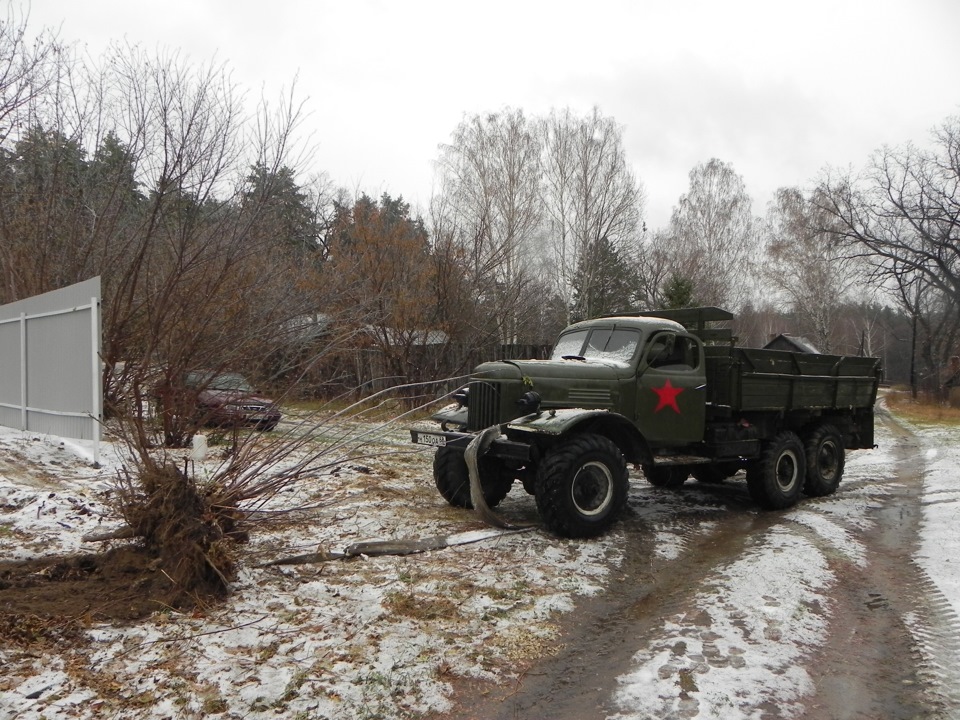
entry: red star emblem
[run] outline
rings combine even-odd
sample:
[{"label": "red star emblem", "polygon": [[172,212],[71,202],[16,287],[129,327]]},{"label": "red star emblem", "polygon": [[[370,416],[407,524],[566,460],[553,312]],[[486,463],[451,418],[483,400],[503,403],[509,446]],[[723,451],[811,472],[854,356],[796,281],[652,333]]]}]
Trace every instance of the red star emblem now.
[{"label": "red star emblem", "polygon": [[668,378],[662,388],[650,388],[659,396],[659,401],[654,411],[659,412],[665,408],[670,407],[677,413],[680,414],[680,410],[677,403],[677,396],[683,392],[683,388],[674,388]]}]

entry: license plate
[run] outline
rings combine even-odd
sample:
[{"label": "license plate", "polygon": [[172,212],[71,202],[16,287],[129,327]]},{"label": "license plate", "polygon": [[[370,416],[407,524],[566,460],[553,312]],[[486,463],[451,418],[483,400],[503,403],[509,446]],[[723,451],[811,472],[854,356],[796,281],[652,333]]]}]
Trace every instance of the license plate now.
[{"label": "license plate", "polygon": [[417,435],[417,443],[431,446],[442,447],[446,445],[446,437],[442,435],[419,433]]}]

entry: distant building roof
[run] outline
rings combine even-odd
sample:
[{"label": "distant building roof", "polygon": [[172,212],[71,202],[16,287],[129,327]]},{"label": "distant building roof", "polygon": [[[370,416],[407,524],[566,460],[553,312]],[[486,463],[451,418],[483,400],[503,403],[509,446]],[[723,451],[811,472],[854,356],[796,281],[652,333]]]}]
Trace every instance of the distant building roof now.
[{"label": "distant building roof", "polygon": [[778,334],[769,341],[764,347],[764,349],[784,350],[812,354],[820,354],[819,350],[805,338],[786,334]]},{"label": "distant building roof", "polygon": [[425,330],[421,329],[401,330],[385,326],[377,327],[368,325],[363,329],[369,333],[385,339],[389,345],[403,345],[407,344],[428,346],[445,344],[449,338],[445,332],[438,330]]},{"label": "distant building roof", "polygon": [[287,337],[287,341],[292,343],[311,342],[316,340],[326,333],[332,321],[332,316],[324,313],[315,313],[293,317],[282,324],[282,328]]},{"label": "distant building roof", "polygon": [[[450,339],[444,331],[421,329],[401,330],[386,326],[377,326],[367,324],[356,329],[361,333],[370,336],[378,337],[389,345],[443,345]],[[327,333],[334,321],[334,316],[323,313],[315,313],[295,317],[284,323],[282,327],[289,343],[300,343],[317,341]]]}]

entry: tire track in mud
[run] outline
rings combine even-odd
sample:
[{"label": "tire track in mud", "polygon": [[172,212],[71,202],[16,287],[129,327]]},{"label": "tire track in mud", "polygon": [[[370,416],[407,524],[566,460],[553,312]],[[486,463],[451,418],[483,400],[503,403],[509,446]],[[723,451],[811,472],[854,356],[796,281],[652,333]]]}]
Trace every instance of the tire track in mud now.
[{"label": "tire track in mud", "polygon": [[[619,677],[632,667],[636,651],[663,643],[663,626],[683,614],[687,642],[678,643],[677,650],[688,669],[677,674],[677,684],[696,677],[689,667],[737,667],[736,647],[726,654],[718,653],[709,615],[698,608],[695,599],[716,572],[749,554],[754,545],[765,543],[770,531],[798,536],[822,554],[834,578],[823,613],[827,626],[827,641],[801,661],[814,686],[794,704],[763,703],[756,708],[764,718],[797,717],[837,720],[863,718],[940,720],[960,714],[960,641],[960,624],[947,601],[914,560],[921,517],[923,456],[917,439],[884,415],[877,416],[894,434],[897,467],[893,477],[850,479],[834,497],[806,500],[791,511],[759,513],[751,502],[742,478],[716,486],[688,483],[689,490],[674,501],[668,491],[645,488],[631,493],[629,517],[619,527],[625,549],[623,565],[615,571],[603,596],[585,599],[564,620],[558,653],[535,664],[508,687],[481,687],[460,697],[459,709],[446,717],[503,719],[551,717],[559,720],[605,718],[622,710],[615,701]],[[694,717],[701,710],[681,693],[680,700],[657,717]],[[672,557],[655,552],[659,532],[673,536],[681,549]],[[864,504],[859,519],[835,510],[843,502]],[[803,513],[820,519],[804,523]]]},{"label": "tire track in mud", "polygon": [[[625,549],[623,564],[612,573],[605,595],[583,599],[562,621],[561,643],[555,656],[545,658],[522,674],[518,681],[507,687],[481,687],[459,697],[459,708],[447,717],[507,720],[548,717],[557,720],[582,720],[605,717],[618,711],[613,701],[618,676],[630,665],[632,658],[647,638],[655,637],[668,617],[675,615],[714,567],[742,554],[755,537],[779,522],[780,513],[759,513],[749,497],[744,480],[715,487],[698,485],[702,491],[693,499],[670,490],[646,487],[635,476],[632,481],[644,491],[631,493],[629,515],[617,526]],[[654,553],[657,533],[669,532],[684,549],[677,560]]]},{"label": "tire track in mud", "polygon": [[[876,717],[945,719],[960,717],[960,621],[948,600],[916,560],[924,504],[930,500],[923,495],[924,453],[917,439],[885,411],[876,416],[893,434],[896,442],[896,479],[891,485],[891,494],[876,512],[876,526],[867,532],[872,550],[870,567],[860,585],[860,610],[854,615],[861,619],[874,617],[874,623],[883,626],[886,622],[898,633],[902,631],[907,646],[899,657],[895,647],[887,647],[876,674],[883,677],[885,661],[895,668],[910,669],[903,681],[904,689],[912,691],[912,704],[894,711],[896,698],[891,698],[892,705],[884,705],[875,699],[872,705],[882,713]],[[851,694],[843,692],[844,707],[851,707]],[[868,715],[840,714],[829,717],[869,717]],[[876,682],[868,690],[871,695],[877,696]],[[892,645],[901,644],[898,635],[890,639]]]}]

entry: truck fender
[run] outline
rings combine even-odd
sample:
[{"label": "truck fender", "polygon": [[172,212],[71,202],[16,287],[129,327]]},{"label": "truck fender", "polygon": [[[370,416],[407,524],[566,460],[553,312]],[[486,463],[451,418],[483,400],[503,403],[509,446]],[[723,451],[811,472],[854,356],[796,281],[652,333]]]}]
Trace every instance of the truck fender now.
[{"label": "truck fender", "polygon": [[607,437],[617,444],[627,461],[636,464],[652,463],[652,454],[644,437],[626,417],[608,410],[598,409],[567,408],[567,409],[546,410],[512,421],[506,425],[508,433],[530,433],[559,439],[563,436],[575,433],[589,432]]}]

